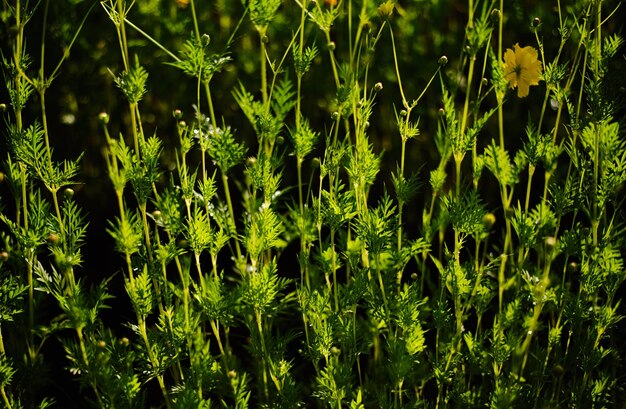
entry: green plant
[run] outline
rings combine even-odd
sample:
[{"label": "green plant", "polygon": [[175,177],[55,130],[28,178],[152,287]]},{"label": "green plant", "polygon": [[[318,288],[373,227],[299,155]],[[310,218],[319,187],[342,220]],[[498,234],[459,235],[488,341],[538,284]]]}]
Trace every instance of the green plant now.
[{"label": "green plant", "polygon": [[[414,6],[393,1],[219,0],[208,5],[194,0],[102,1],[94,7],[80,0],[70,2],[84,12],[78,30],[72,32],[54,2],[4,1],[3,74],[8,105],[2,105],[7,131],[3,156],[0,261],[0,397],[7,408],[70,406],[60,394],[50,393],[50,366],[61,364],[84,392],[73,405],[107,408],[342,407],[618,407],[624,404],[624,347],[617,340],[622,333],[625,233],[623,207],[626,176],[626,140],[619,120],[624,110],[614,92],[623,40],[615,23],[618,6],[598,0],[559,2],[530,16],[501,0],[468,0],[459,30],[415,34],[422,17]],[[81,171],[90,152],[59,160],[58,128],[51,124],[49,95],[64,69],[75,69],[69,51],[77,46],[86,56],[95,51],[80,40],[94,15],[104,19],[118,40],[99,61],[111,95],[106,111],[93,118],[108,182],[100,197],[109,196],[115,213],[104,227],[113,244],[100,250],[120,265],[92,277],[87,256],[94,222],[82,200]],[[29,38],[32,18],[42,22],[39,58],[34,58]],[[443,16],[451,10],[447,2],[419,2],[426,16]],[[176,78],[165,103],[156,97],[162,78]],[[428,46],[430,40],[439,46],[453,44],[444,57]],[[154,13],[163,15],[163,26],[154,25]],[[49,56],[61,55],[50,73]],[[41,384],[24,381],[40,373]],[[60,26],[60,38],[46,38]]]}]

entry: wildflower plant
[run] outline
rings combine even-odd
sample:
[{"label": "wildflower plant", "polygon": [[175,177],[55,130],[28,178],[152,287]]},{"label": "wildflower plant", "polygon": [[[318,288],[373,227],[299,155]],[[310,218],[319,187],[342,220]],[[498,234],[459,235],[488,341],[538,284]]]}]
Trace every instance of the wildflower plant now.
[{"label": "wildflower plant", "polygon": [[[533,15],[500,1],[469,0],[464,8],[461,30],[441,31],[432,19],[449,18],[453,5],[433,1],[418,8],[395,1],[252,0],[229,2],[103,0],[96,4],[72,0],[72,16],[59,12],[56,2],[13,0],[2,3],[2,114],[5,125],[0,162],[0,397],[3,407],[191,408],[285,408],[622,407],[625,403],[622,288],[624,281],[626,151],[617,70],[623,66],[618,7],[607,1],[557,2]],[[60,136],[64,128],[55,122],[56,92],[68,88],[63,71],[82,72],[81,60],[94,55],[102,79],[87,110],[94,109],[80,129],[100,142],[79,146],[83,153],[69,154]],[[104,223],[87,199],[89,171],[105,176],[96,191],[111,210]],[[92,46],[89,22],[106,20],[107,41]]]}]

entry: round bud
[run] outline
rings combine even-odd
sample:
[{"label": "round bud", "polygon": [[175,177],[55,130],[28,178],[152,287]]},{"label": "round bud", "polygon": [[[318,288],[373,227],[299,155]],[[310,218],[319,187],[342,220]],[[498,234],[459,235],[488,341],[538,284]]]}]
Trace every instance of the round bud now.
[{"label": "round bud", "polygon": [[97,347],[103,349],[106,347],[106,342],[102,340],[101,340],[97,342]]},{"label": "round bud", "polygon": [[315,169],[319,168],[321,163],[319,158],[318,157],[314,157],[311,161],[311,166],[314,170]]},{"label": "round bud", "polygon": [[211,41],[210,35],[206,33],[202,35],[201,40],[203,47],[207,47],[210,43]]},{"label": "round bud", "polygon": [[370,124],[369,120],[368,122],[367,120],[364,124],[364,128],[367,129],[369,128]]},{"label": "round bud", "polygon": [[180,239],[177,244],[178,248],[182,249],[186,249],[188,247],[188,243],[187,240],[183,239]]},{"label": "round bud", "polygon": [[446,114],[445,113],[444,107],[443,109],[442,107],[438,109],[438,116],[442,117]]},{"label": "round bud", "polygon": [[173,116],[176,120],[180,120],[182,117],[182,111],[179,109],[175,109],[172,114],[173,114]]},{"label": "round bud", "polygon": [[578,272],[580,267],[579,265],[580,264],[575,261],[571,261],[567,266],[567,272],[571,274],[573,273],[577,273]]},{"label": "round bud", "polygon": [[278,145],[282,145],[284,142],[284,137],[279,135],[276,139],[276,144]]},{"label": "round bud", "polygon": [[128,346],[129,344],[129,339],[126,337],[124,337],[119,340],[120,345],[124,346]]},{"label": "round bud", "polygon": [[186,122],[181,120],[181,121],[178,122],[178,127],[181,128],[185,128],[186,126]]},{"label": "round bud", "polygon": [[74,190],[70,188],[66,188],[63,193],[64,199],[66,200],[70,200],[74,195]]},{"label": "round bud", "polygon": [[265,44],[268,44],[269,42],[269,37],[266,35],[265,34],[262,38],[262,42]]},{"label": "round bud", "polygon": [[444,55],[439,58],[438,63],[441,67],[445,66],[448,62],[448,60],[447,56]]},{"label": "round bud", "polygon": [[532,21],[532,27],[536,28],[537,27],[541,24],[541,21],[539,17],[535,17]]},{"label": "round bud", "polygon": [[484,228],[488,231],[492,228],[496,221],[496,216],[492,213],[488,213],[483,216],[482,221]]},{"label": "round bud", "polygon": [[252,165],[256,164],[257,160],[256,157],[251,156],[246,159],[246,163],[248,166],[252,166]]},{"label": "round bud", "polygon": [[418,279],[418,277],[417,273],[412,273],[411,275],[411,279],[416,280]]},{"label": "round bud", "polygon": [[0,183],[4,182],[5,176],[6,175],[2,172],[0,172]]},{"label": "round bud", "polygon": [[564,374],[565,370],[563,366],[558,364],[555,367],[554,365],[553,371],[554,375],[558,376],[562,376]]},{"label": "round bud", "polygon": [[152,215],[155,220],[160,220],[160,219],[162,215],[161,211],[157,210],[156,210],[152,212]]},{"label": "round bud", "polygon": [[338,347],[334,346],[332,347],[331,347],[330,351],[332,354],[337,356],[340,355],[341,351]]},{"label": "round bud", "polygon": [[59,240],[59,238],[58,234],[54,233],[50,233],[47,240],[51,245],[55,245],[58,244]]},{"label": "round bud", "polygon": [[381,82],[377,82],[374,87],[374,89],[376,92],[380,92],[383,88],[383,84]]},{"label": "round bud", "polygon": [[483,77],[481,80],[481,85],[484,87],[488,86],[489,82],[488,79]]},{"label": "round bud", "polygon": [[233,379],[237,377],[237,372],[235,370],[231,370],[227,372],[227,374],[228,378]]},{"label": "round bud", "polygon": [[105,112],[101,112],[98,117],[99,122],[103,125],[107,125],[109,122],[109,118],[110,120],[108,113]]},{"label": "round bud", "polygon": [[334,120],[338,120],[340,116],[339,112],[335,111],[331,114],[331,118]]},{"label": "round bud", "polygon": [[0,254],[0,262],[4,262],[8,260],[9,256],[9,253],[6,251],[1,251]]},{"label": "round bud", "polygon": [[407,110],[404,109],[400,111],[400,116],[402,117],[406,117],[408,113],[407,114]]},{"label": "round bud", "polygon": [[327,45],[327,47],[330,51],[334,51],[336,47],[336,46],[334,41],[330,41]]},{"label": "round bud", "polygon": [[545,245],[548,250],[552,250],[555,248],[557,241],[555,237],[553,236],[547,236],[544,241]]},{"label": "round bud", "polygon": [[0,106],[0,113],[4,113],[7,109],[7,105],[5,103],[1,103]]}]

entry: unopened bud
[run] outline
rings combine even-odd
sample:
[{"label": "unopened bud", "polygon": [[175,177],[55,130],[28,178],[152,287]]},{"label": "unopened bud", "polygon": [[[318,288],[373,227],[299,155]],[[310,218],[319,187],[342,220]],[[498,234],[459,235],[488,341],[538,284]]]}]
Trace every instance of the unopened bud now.
[{"label": "unopened bud", "polygon": [[3,262],[7,261],[9,257],[9,253],[7,251],[4,251],[0,252],[0,261]]},{"label": "unopened bud", "polygon": [[98,117],[99,120],[102,125],[107,125],[109,122],[109,118],[110,120],[108,113],[104,112],[101,112]]},{"label": "unopened bud", "polygon": [[63,193],[64,199],[66,200],[70,200],[74,195],[74,190],[70,188],[66,188]]},{"label": "unopened bud", "polygon": [[493,22],[495,23],[499,21],[501,17],[501,13],[499,9],[495,9],[491,11],[491,16],[490,16]]},{"label": "unopened bud", "polygon": [[447,56],[444,55],[440,57],[438,61],[438,64],[443,67],[444,66],[448,63],[448,59]]},{"label": "unopened bud", "polygon": [[176,120],[180,120],[182,117],[182,111],[179,109],[175,109],[172,114],[173,114],[173,116]]},{"label": "unopened bud", "polygon": [[327,46],[328,50],[333,51],[334,51],[336,47],[335,42],[331,41],[327,44]]},{"label": "unopened bud", "polygon": [[339,112],[335,111],[331,114],[331,118],[334,120],[338,120],[340,115]]},{"label": "unopened bud", "polygon": [[539,17],[535,17],[532,21],[532,27],[536,28],[537,27],[541,24],[541,21]]},{"label": "unopened bud", "polygon": [[106,346],[106,342],[102,340],[98,341],[97,344],[98,348],[104,349]]},{"label": "unopened bud", "polygon": [[383,84],[381,82],[377,82],[374,87],[374,89],[376,92],[380,92],[383,88]]},{"label": "unopened bud", "polygon": [[551,250],[555,248],[557,242],[555,237],[553,236],[548,236],[550,237],[546,237],[544,242],[548,250]]},{"label": "unopened bud", "polygon": [[492,228],[496,221],[496,216],[492,213],[488,213],[483,216],[482,221],[484,228],[488,231]]},{"label": "unopened bud", "polygon": [[4,113],[7,109],[7,105],[5,103],[1,103],[0,106],[0,113]]},{"label": "unopened bud", "polygon": [[202,35],[201,40],[203,47],[207,47],[210,43],[211,41],[210,35],[206,33]]}]

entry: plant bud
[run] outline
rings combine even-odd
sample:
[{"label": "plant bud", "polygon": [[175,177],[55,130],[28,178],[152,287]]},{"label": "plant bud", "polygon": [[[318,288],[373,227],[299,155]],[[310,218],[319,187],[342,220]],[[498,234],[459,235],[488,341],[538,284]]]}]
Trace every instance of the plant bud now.
[{"label": "plant bud", "polygon": [[544,242],[547,249],[548,250],[553,250],[555,247],[557,242],[555,237],[554,236],[550,236],[545,238]]},{"label": "plant bud", "polygon": [[203,47],[207,47],[210,44],[211,40],[210,35],[206,33],[202,35],[201,39]]},{"label": "plant bud", "polygon": [[439,108],[438,111],[438,115],[439,117],[443,117],[445,115],[445,111],[444,108]]},{"label": "plant bud", "polygon": [[319,167],[321,163],[319,158],[316,157],[311,160],[311,167],[314,169],[320,168]]},{"label": "plant bud", "polygon": [[181,129],[186,127],[186,122],[181,120],[181,121],[178,122],[178,127],[181,128]]},{"label": "plant bud", "polygon": [[246,159],[246,162],[247,166],[251,166],[255,164],[257,161],[256,157],[251,156]]},{"label": "plant bud", "polygon": [[565,370],[563,366],[556,364],[558,365],[554,366],[553,371],[554,375],[558,376],[562,376],[564,374]]},{"label": "plant bud", "polygon": [[579,271],[579,267],[580,267],[578,263],[574,261],[571,261],[567,266],[567,272],[571,274],[573,273],[577,273]]},{"label": "plant bud", "polygon": [[173,114],[173,116],[176,120],[180,120],[182,117],[182,111],[179,109],[175,109],[172,114]]},{"label": "plant bud", "polygon": [[380,92],[383,88],[383,84],[381,82],[377,82],[374,87],[374,89],[376,92]]},{"label": "plant bud", "polygon": [[408,113],[406,113],[408,112],[404,109],[400,111],[400,116],[402,117],[406,117]]},{"label": "plant bud", "polygon": [[6,175],[2,172],[0,172],[0,183],[4,182],[5,176]]},{"label": "plant bud", "polygon": [[340,115],[339,112],[335,111],[331,114],[331,118],[334,120],[338,120]]},{"label": "plant bud", "polygon": [[338,347],[334,346],[332,347],[331,347],[330,351],[332,354],[337,356],[340,355],[341,351]]},{"label": "plant bud", "polygon": [[384,18],[388,18],[392,15],[394,10],[394,6],[395,6],[393,1],[387,1],[383,3],[378,7],[378,12],[381,17]]},{"label": "plant bud", "polygon": [[411,275],[411,279],[416,280],[418,279],[418,277],[417,273],[412,273]]},{"label": "plant bud", "polygon": [[496,216],[492,213],[488,213],[483,216],[482,221],[484,227],[488,232],[492,228],[496,221]]},{"label": "plant bud", "polygon": [[152,215],[155,220],[159,220],[160,219],[162,214],[161,211],[157,210],[156,210],[152,212]]},{"label": "plant bud", "polygon": [[445,66],[448,62],[448,60],[447,56],[444,55],[439,58],[438,63],[441,67]]},{"label": "plant bud", "polygon": [[491,13],[491,18],[493,23],[499,22],[499,21],[501,17],[501,13],[499,9],[494,9]]},{"label": "plant bud", "polygon": [[74,190],[70,188],[66,188],[63,193],[63,195],[65,200],[71,200],[74,195]]},{"label": "plant bud", "polygon": [[129,339],[126,337],[124,337],[119,340],[120,345],[124,346],[128,346],[129,344]]},{"label": "plant bud", "polygon": [[4,113],[7,109],[7,105],[5,103],[1,103],[0,106],[0,113]]},{"label": "plant bud", "polygon": [[327,46],[328,50],[333,51],[335,50],[336,46],[334,41],[332,41],[327,44]]},{"label": "plant bud", "polygon": [[59,240],[59,236],[55,233],[50,233],[47,240],[51,245],[55,245],[58,244]]},{"label": "plant bud", "polygon": [[233,379],[237,377],[237,372],[235,370],[231,370],[227,372],[227,374],[228,378]]},{"label": "plant bud", "polygon": [[9,256],[9,253],[7,251],[4,251],[0,252],[0,262],[4,262],[8,260]]},{"label": "plant bud", "polygon": [[535,17],[532,21],[532,27],[534,28],[538,27],[541,23],[541,21],[539,17]]},{"label": "plant bud", "polygon": [[282,145],[284,142],[284,137],[279,135],[276,139],[276,144],[278,145]]},{"label": "plant bud", "polygon": [[102,340],[101,340],[97,342],[97,347],[103,349],[106,347],[106,342]]},{"label": "plant bud", "polygon": [[481,80],[481,85],[484,87],[488,86],[489,82],[488,79],[483,77]]},{"label": "plant bud", "polygon": [[262,38],[262,42],[265,44],[268,44],[269,42],[269,37],[266,35],[265,34]]},{"label": "plant bud", "polygon": [[107,125],[109,122],[109,115],[105,112],[101,112],[98,117],[99,121],[102,125]]}]

